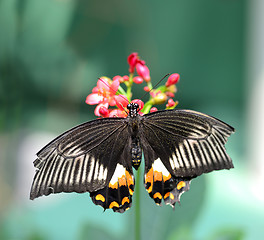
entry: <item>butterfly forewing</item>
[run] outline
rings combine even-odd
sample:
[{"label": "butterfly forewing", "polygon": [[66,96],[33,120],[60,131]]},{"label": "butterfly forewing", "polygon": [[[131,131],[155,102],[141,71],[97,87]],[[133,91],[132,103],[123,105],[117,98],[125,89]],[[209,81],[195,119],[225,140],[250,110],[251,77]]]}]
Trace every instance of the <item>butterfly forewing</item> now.
[{"label": "butterfly forewing", "polygon": [[233,167],[232,161],[226,152],[224,145],[228,137],[234,130],[232,127],[217,119],[204,114],[188,110],[169,110],[165,111],[160,111],[145,115],[142,121],[142,136],[149,144],[155,152],[169,172],[175,176],[186,177],[195,177],[210,171],[224,169],[229,169]]},{"label": "butterfly forewing", "polygon": [[[54,140],[37,153],[38,159],[34,161],[34,165],[37,169],[33,182],[31,190],[30,198],[33,199],[42,195],[49,195],[50,193],[69,192],[94,192],[109,186],[109,181],[113,184],[121,178],[125,174],[125,180],[131,177],[129,184],[133,186],[133,177],[131,161],[124,161],[124,150],[130,142],[128,139],[130,138],[127,125],[127,120],[122,118],[113,118],[109,119],[98,119],[78,126],[66,132]],[[115,173],[115,178],[113,181],[112,177]],[[119,170],[116,171],[117,166],[119,166]],[[108,196],[104,196],[106,199]]]}]

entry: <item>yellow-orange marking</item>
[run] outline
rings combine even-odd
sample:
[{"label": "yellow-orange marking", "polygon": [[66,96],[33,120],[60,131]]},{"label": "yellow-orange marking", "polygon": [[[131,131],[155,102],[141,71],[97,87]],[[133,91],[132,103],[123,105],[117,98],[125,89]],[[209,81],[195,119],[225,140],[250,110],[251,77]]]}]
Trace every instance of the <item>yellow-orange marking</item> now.
[{"label": "yellow-orange marking", "polygon": [[164,195],[164,199],[165,199],[170,196],[170,192],[168,192]]},{"label": "yellow-orange marking", "polygon": [[177,189],[179,190],[187,185],[186,184],[184,181],[180,181],[177,185]]},{"label": "yellow-orange marking", "polygon": [[150,183],[150,185],[148,189],[147,188],[148,193],[152,192],[153,186],[153,168],[151,168],[146,175],[145,180],[146,185],[148,183]]},{"label": "yellow-orange marking", "polygon": [[122,204],[123,206],[126,202],[129,203],[129,198],[128,197],[124,197],[122,200]]},{"label": "yellow-orange marking", "polygon": [[103,202],[105,202],[105,197],[103,195],[99,194],[97,195],[96,195],[95,199],[98,200],[99,200]]},{"label": "yellow-orange marking", "polygon": [[153,196],[154,200],[156,198],[162,199],[162,195],[158,192],[156,192]]},{"label": "yellow-orange marking", "polygon": [[129,191],[130,195],[133,195],[134,191],[133,190],[129,188]]},{"label": "yellow-orange marking", "polygon": [[160,172],[154,171],[154,181],[162,181],[162,173]]},{"label": "yellow-orange marking", "polygon": [[134,183],[133,179],[131,175],[128,171],[125,171],[125,174],[128,186],[133,185],[134,185]]},{"label": "yellow-orange marking", "polygon": [[151,168],[146,175],[146,180],[145,178],[146,182],[148,182],[152,183],[153,181],[153,168]]},{"label": "yellow-orange marking", "polygon": [[120,178],[118,178],[119,187],[120,186],[124,186],[122,185],[126,186],[127,184],[125,175],[121,175],[123,176]]},{"label": "yellow-orange marking", "polygon": [[113,184],[109,183],[109,188],[117,189],[118,187],[118,183],[116,182]]},{"label": "yellow-orange marking", "polygon": [[164,182],[170,179],[171,178],[171,174],[170,174],[167,176],[163,175],[163,178]]},{"label": "yellow-orange marking", "polygon": [[110,209],[114,207],[119,207],[119,204],[115,201],[111,202],[111,204],[109,206]]},{"label": "yellow-orange marking", "polygon": [[170,194],[170,197],[173,201],[174,197],[174,196],[171,192]]}]

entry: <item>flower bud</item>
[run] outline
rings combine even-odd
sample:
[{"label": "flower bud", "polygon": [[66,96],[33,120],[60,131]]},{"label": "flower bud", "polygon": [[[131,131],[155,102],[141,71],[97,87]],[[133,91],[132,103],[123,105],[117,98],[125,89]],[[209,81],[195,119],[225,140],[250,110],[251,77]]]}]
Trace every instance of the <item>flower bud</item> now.
[{"label": "flower bud", "polygon": [[139,76],[135,76],[133,79],[133,81],[134,83],[139,84],[143,83],[144,79],[143,81],[143,78]]},{"label": "flower bud", "polygon": [[124,81],[122,77],[119,75],[113,77],[113,81],[117,80],[121,83]]},{"label": "flower bud", "polygon": [[109,116],[109,111],[105,106],[101,106],[99,109],[99,113],[101,117],[102,116],[104,118]]},{"label": "flower bud", "polygon": [[168,104],[166,104],[166,107],[173,107],[175,104],[174,100],[171,98],[168,100]]},{"label": "flower bud", "polygon": [[155,96],[152,100],[152,104],[154,105],[155,104],[162,104],[166,102],[167,98],[166,94],[161,92]]},{"label": "flower bud", "polygon": [[129,72],[132,73],[133,73],[138,59],[138,53],[134,52],[135,53],[131,53],[128,57],[127,59],[129,66]]},{"label": "flower bud", "polygon": [[140,76],[147,82],[149,82],[151,78],[150,79],[150,75],[148,67],[145,65],[140,64],[142,63],[137,63],[136,65],[136,69],[139,76]]},{"label": "flower bud", "polygon": [[159,110],[155,107],[153,107],[150,109],[150,113],[158,111]]},{"label": "flower bud", "polygon": [[128,75],[124,75],[123,78],[124,81],[129,81],[129,76]]},{"label": "flower bud", "polygon": [[168,87],[174,84],[177,84],[180,78],[180,75],[177,73],[173,73],[175,74],[171,74],[168,79],[165,85],[167,86],[165,87]]},{"label": "flower bud", "polygon": [[150,90],[151,89],[147,86],[145,86],[144,89],[144,91],[149,92]]}]

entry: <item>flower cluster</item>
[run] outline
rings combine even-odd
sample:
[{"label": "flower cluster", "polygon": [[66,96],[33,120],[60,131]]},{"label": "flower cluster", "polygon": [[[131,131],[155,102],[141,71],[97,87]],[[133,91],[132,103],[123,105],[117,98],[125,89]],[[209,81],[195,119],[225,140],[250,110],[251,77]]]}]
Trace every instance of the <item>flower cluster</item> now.
[{"label": "flower cluster", "polygon": [[[152,106],[154,105],[163,104],[167,102],[166,109],[173,109],[177,106],[178,102],[173,100],[174,97],[177,90],[176,85],[181,77],[176,73],[170,75],[165,84],[155,89],[152,85],[149,68],[146,66],[145,61],[141,60],[137,53],[133,53],[128,56],[127,60],[129,65],[129,75],[122,76],[118,75],[111,79],[107,77],[101,77],[97,82],[97,86],[93,88],[92,93],[87,96],[86,103],[90,105],[97,105],[94,112],[96,116],[103,117],[127,117],[128,111],[126,107],[130,102],[135,102],[139,104],[140,108],[139,114],[143,115],[147,113],[157,111],[157,108]],[[145,81],[144,91],[149,92],[149,100],[144,104],[141,100],[137,99],[132,100],[132,84],[143,84]],[[125,90],[123,86],[126,86]]]}]

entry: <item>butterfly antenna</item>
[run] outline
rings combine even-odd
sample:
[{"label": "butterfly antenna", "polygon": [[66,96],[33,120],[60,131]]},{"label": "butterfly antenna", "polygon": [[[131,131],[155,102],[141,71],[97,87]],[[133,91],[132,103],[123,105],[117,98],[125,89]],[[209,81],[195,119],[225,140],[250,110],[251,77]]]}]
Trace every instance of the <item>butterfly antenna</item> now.
[{"label": "butterfly antenna", "polygon": [[149,91],[145,93],[141,99],[142,99],[147,95],[159,85],[166,77],[170,75],[171,74],[166,74],[163,78],[158,81]]}]

